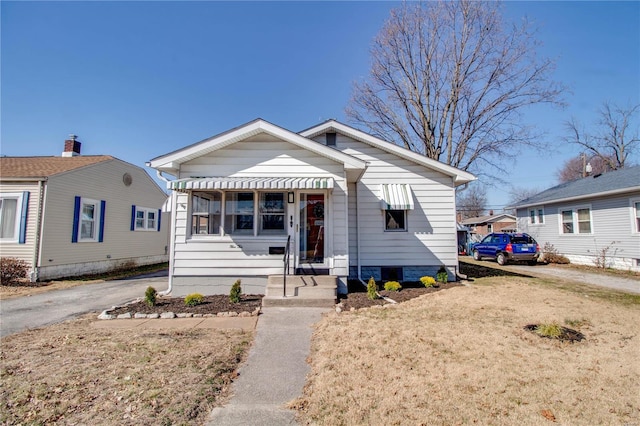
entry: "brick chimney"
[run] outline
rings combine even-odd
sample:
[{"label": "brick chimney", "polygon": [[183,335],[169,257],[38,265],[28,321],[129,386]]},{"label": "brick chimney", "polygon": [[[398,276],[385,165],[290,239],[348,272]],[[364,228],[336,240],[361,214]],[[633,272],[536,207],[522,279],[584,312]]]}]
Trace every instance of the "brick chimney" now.
[{"label": "brick chimney", "polygon": [[81,147],[81,143],[75,139],[77,136],[71,133],[68,140],[65,140],[64,150],[61,157],[72,157],[80,155]]},{"label": "brick chimney", "polygon": [[489,213],[490,216],[493,216],[494,215],[494,211],[492,210],[490,210]]}]

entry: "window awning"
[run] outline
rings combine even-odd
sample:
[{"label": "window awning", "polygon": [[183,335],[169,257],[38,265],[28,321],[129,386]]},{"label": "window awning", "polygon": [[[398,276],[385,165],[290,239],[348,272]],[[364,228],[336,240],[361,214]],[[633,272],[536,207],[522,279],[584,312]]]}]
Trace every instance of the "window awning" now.
[{"label": "window awning", "polygon": [[180,179],[172,181],[168,184],[169,189],[181,191],[190,190],[209,190],[213,189],[224,190],[265,189],[282,189],[286,190],[297,189],[332,189],[334,186],[334,179],[329,177],[318,178],[304,177],[282,178],[284,177],[208,177],[206,178],[194,178]]},{"label": "window awning", "polygon": [[381,208],[384,210],[413,210],[414,208],[412,191],[408,184],[380,184],[380,190]]}]

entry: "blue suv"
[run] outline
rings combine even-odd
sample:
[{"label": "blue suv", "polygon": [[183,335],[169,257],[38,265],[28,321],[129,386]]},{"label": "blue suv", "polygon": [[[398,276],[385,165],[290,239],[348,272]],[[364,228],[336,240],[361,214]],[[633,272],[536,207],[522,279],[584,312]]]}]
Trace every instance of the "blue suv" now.
[{"label": "blue suv", "polygon": [[504,265],[510,261],[525,261],[531,265],[535,265],[540,255],[540,248],[536,241],[529,235],[525,233],[493,233],[484,237],[482,241],[473,245],[472,253],[474,260],[480,260],[485,257],[495,258],[499,265]]}]

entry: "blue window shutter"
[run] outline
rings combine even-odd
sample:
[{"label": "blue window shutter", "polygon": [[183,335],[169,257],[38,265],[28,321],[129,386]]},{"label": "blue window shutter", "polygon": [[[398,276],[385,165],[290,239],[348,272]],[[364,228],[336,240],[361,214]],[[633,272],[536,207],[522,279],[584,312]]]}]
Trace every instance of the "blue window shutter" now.
[{"label": "blue window shutter", "polygon": [[158,211],[157,227],[157,231],[160,231],[161,229],[161,217],[162,211],[160,208]]},{"label": "blue window shutter", "polygon": [[18,243],[21,244],[25,244],[26,240],[27,221],[28,215],[28,207],[29,197],[30,193],[28,191],[24,191],[23,193],[21,213],[20,222],[19,234],[19,238]]},{"label": "blue window shutter", "polygon": [[104,241],[104,234],[105,216],[106,202],[105,200],[101,200],[100,205],[100,214],[99,229],[98,240],[100,243]]},{"label": "blue window shutter", "polygon": [[136,206],[134,205],[132,205],[131,222],[130,226],[130,230],[133,231],[135,230],[136,214]]},{"label": "blue window shutter", "polygon": [[75,197],[74,214],[73,218],[72,239],[72,243],[77,243],[78,241],[78,231],[80,215],[81,203],[81,197],[77,196]]}]

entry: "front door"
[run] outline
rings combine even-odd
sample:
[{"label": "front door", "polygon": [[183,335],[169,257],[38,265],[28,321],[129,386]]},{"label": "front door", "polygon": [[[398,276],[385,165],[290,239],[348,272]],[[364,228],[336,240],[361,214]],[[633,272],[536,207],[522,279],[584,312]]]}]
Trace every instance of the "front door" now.
[{"label": "front door", "polygon": [[325,194],[321,193],[300,193],[299,204],[299,233],[298,237],[299,243],[299,267],[322,265],[325,263],[325,223]]}]

